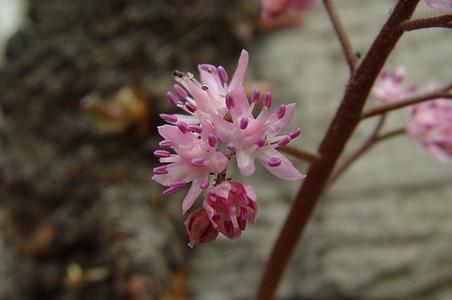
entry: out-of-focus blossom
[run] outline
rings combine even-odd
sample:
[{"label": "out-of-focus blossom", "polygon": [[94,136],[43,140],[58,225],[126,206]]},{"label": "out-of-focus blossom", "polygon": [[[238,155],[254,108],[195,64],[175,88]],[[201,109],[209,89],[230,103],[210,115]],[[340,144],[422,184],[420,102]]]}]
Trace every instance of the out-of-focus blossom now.
[{"label": "out-of-focus blossom", "polygon": [[452,0],[425,0],[427,4],[433,8],[438,10],[444,13],[451,13],[452,11]]},{"label": "out-of-focus blossom", "polygon": [[372,90],[373,94],[377,97],[383,102],[389,102],[403,98],[412,93],[416,90],[415,85],[411,85],[407,87],[405,83],[406,72],[403,67],[399,67],[395,72],[391,72],[387,70],[383,69],[380,73],[376,80]]},{"label": "out-of-focus blossom", "polygon": [[190,240],[188,244],[191,248],[195,245],[212,241],[216,239],[218,235],[219,231],[213,226],[205,209],[198,209],[190,214],[187,218],[184,224],[188,235]]},{"label": "out-of-focus blossom", "polygon": [[261,0],[261,16],[264,18],[276,18],[288,14],[296,14],[301,12],[307,10],[311,9],[315,4],[315,0]]},{"label": "out-of-focus blossom", "polygon": [[253,114],[253,110],[257,103],[261,101],[260,93],[255,91],[249,101],[243,83],[249,60],[248,51],[242,50],[237,67],[231,80],[224,67],[205,64],[199,65],[200,81],[196,80],[192,74],[176,71],[175,76],[178,83],[166,94],[170,103],[184,110],[187,114],[160,114],[161,118],[169,124],[158,127],[159,134],[164,138],[159,144],[162,149],[155,150],[154,155],[164,164],[154,168],[153,180],[167,187],[163,192],[164,196],[173,194],[191,182],[191,187],[182,203],[183,214],[189,210],[204,189],[209,189],[210,176],[215,176],[215,186],[210,189],[204,202],[204,208],[207,213],[209,221],[215,230],[209,227],[204,211],[197,211],[189,216],[185,224],[190,237],[190,246],[216,239],[216,229],[229,238],[237,238],[245,228],[248,222],[254,222],[256,215],[256,194],[251,186],[235,181],[225,181],[227,165],[234,155],[241,173],[248,176],[255,172],[254,159],[258,160],[274,175],[287,180],[299,180],[304,177],[277,149],[285,146],[293,139],[300,135],[300,129],[296,128],[285,134],[279,134],[288,127],[293,116],[295,104],[282,105],[273,113],[268,112],[272,102],[271,93],[266,93],[262,100],[262,109],[256,118]]},{"label": "out-of-focus blossom", "polygon": [[204,209],[206,210],[210,220],[215,228],[224,235],[229,238],[232,239],[239,237],[242,231],[244,231],[248,222],[254,222],[256,217],[257,210],[255,189],[251,186],[237,181],[225,181],[220,184],[209,191],[204,202]]},{"label": "out-of-focus blossom", "polygon": [[430,101],[421,103],[413,106],[411,113],[411,119],[406,128],[408,135],[419,140],[425,148],[435,156],[440,162],[447,162],[452,155],[452,102],[447,99],[437,99]]}]

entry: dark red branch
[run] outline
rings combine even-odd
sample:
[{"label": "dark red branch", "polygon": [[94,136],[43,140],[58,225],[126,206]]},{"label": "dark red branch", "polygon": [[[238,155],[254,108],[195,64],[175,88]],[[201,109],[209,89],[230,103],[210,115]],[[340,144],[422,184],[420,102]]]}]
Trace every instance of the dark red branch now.
[{"label": "dark red branch", "polygon": [[368,118],[374,116],[384,114],[391,111],[408,106],[422,102],[431,100],[439,98],[445,98],[452,99],[452,93],[446,91],[452,89],[452,84],[450,84],[445,87],[441,88],[437,90],[422,94],[413,96],[405,99],[400,100],[379,106],[370,109],[366,111],[362,114],[362,119]]},{"label": "dark red branch", "polygon": [[400,24],[400,28],[405,31],[411,31],[420,29],[433,28],[452,28],[452,14],[446,14],[448,15],[443,15],[439,16],[406,21]]},{"label": "dark red branch", "polygon": [[273,299],[278,285],[296,246],[316,205],[324,190],[331,173],[339,157],[357,125],[361,119],[361,113],[374,81],[392,50],[404,32],[400,28],[400,24],[410,18],[420,0],[399,0],[387,21],[374,41],[368,52],[359,66],[346,89],[342,102],[319,148],[320,158],[312,163],[305,180],[301,187],[275,244],[264,270],[257,292],[256,299],[263,300]]}]

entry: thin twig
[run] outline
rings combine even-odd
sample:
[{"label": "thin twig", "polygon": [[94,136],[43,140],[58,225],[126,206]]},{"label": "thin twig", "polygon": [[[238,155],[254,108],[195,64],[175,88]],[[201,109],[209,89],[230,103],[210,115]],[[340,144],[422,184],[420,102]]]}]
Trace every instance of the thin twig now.
[{"label": "thin twig", "polygon": [[448,14],[444,15],[432,17],[406,21],[400,24],[400,28],[405,31],[411,31],[420,29],[433,28],[452,28],[452,14]]},{"label": "thin twig", "polygon": [[356,56],[353,51],[350,40],[342,24],[338,15],[335,7],[331,0],[323,0],[323,3],[326,9],[333,26],[336,34],[340,42],[343,52],[348,64],[351,74],[355,73],[357,66],[357,61]]},{"label": "thin twig", "polygon": [[361,119],[362,110],[374,82],[387,59],[403,33],[399,25],[410,18],[420,0],[398,0],[390,16],[381,29],[370,48],[350,80],[340,105],[318,149],[319,159],[313,162],[291,208],[273,248],[264,270],[255,298],[259,300],[267,300],[274,299],[277,287],[288,264],[296,246],[320,198],[325,190],[326,185],[337,161],[354,131]]},{"label": "thin twig", "polygon": [[335,183],[340,176],[345,173],[354,162],[371,148],[378,138],[380,132],[383,126],[386,119],[386,115],[381,115],[374,129],[367,139],[354,151],[346,158],[344,162],[337,167],[333,172],[327,184],[328,187]]},{"label": "thin twig", "polygon": [[290,146],[286,146],[279,150],[281,150],[281,151],[297,158],[305,161],[312,162],[318,159],[318,155],[314,153],[298,148]]},{"label": "thin twig", "polygon": [[452,89],[452,83],[437,90],[423,94],[417,95],[393,102],[379,106],[369,109],[363,113],[361,118],[364,119],[374,116],[384,114],[390,111],[394,110],[415,104],[422,102],[431,100],[439,98],[443,98],[452,99],[452,93],[446,91]]}]

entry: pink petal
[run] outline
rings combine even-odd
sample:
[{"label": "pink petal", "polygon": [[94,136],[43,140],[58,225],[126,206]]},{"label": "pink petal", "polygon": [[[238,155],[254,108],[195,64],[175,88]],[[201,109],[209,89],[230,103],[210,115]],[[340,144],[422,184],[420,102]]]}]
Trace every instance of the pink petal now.
[{"label": "pink petal", "polygon": [[222,153],[220,152],[216,152],[212,157],[209,162],[210,171],[214,172],[215,173],[219,173],[225,170],[227,166],[229,161],[227,157]]},{"label": "pink petal", "polygon": [[249,113],[249,103],[246,94],[245,90],[242,86],[238,86],[229,92],[229,94],[234,100],[234,107],[230,110],[233,120],[236,120],[245,115]]},{"label": "pink petal", "polygon": [[286,111],[283,117],[284,118],[279,119],[276,114],[277,113],[272,114],[266,122],[267,123],[268,123],[269,128],[267,132],[268,135],[273,136],[285,129],[286,129],[293,118],[294,113],[295,109],[295,103],[291,103],[291,104],[286,105]]},{"label": "pink petal", "polygon": [[243,86],[245,76],[248,65],[249,59],[249,55],[247,51],[243,49],[240,56],[237,66],[237,67],[234,73],[231,81],[229,85],[230,90],[234,90],[236,87]]},{"label": "pink petal", "polygon": [[236,152],[237,162],[237,163],[240,173],[245,176],[249,176],[253,174],[255,171],[254,157],[250,154],[243,150],[239,150]]},{"label": "pink petal", "polygon": [[162,185],[166,186],[170,186],[173,182],[182,180],[187,182],[191,181],[192,176],[192,172],[190,170],[185,164],[181,162],[176,162],[178,163],[172,163],[168,165],[166,165],[168,173],[166,174],[155,174],[151,179]]},{"label": "pink petal", "polygon": [[192,143],[194,137],[190,134],[184,134],[179,130],[178,126],[168,125],[157,126],[159,134],[166,140],[171,141],[174,145],[175,143],[180,144],[185,144]]},{"label": "pink petal", "polygon": [[[294,181],[303,179],[306,175],[301,174],[285,156],[281,154],[276,150],[267,146],[266,148],[256,153],[256,157],[269,172],[278,177],[285,180],[290,180]],[[266,162],[272,157],[276,157],[281,160],[281,164],[276,167],[270,167]]]},{"label": "pink petal", "polygon": [[452,12],[452,1],[450,0],[426,0],[426,3],[431,7],[440,11],[444,13]]},{"label": "pink petal", "polygon": [[182,211],[184,215],[192,206],[202,192],[200,185],[201,180],[197,179],[193,180],[192,184],[189,190],[182,203]]}]

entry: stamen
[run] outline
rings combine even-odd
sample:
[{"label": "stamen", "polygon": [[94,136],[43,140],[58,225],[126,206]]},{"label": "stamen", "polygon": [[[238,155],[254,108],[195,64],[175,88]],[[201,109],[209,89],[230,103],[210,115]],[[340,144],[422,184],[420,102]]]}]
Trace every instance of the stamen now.
[{"label": "stamen", "polygon": [[260,98],[260,92],[258,90],[254,90],[251,96],[251,103],[255,103],[259,102]]},{"label": "stamen", "polygon": [[282,148],[286,146],[286,145],[290,143],[291,139],[288,135],[286,136],[277,143],[277,148]]},{"label": "stamen", "polygon": [[215,147],[216,146],[218,142],[218,138],[214,135],[213,134],[209,134],[208,137],[208,143],[211,147]]},{"label": "stamen", "polygon": [[276,112],[277,117],[280,119],[282,119],[284,116],[286,112],[286,105],[282,104],[281,107],[280,105]]},{"label": "stamen", "polygon": [[190,111],[192,113],[194,113],[197,109],[197,107],[193,104],[189,102],[187,102],[186,101],[185,106],[189,112]]},{"label": "stamen", "polygon": [[159,142],[159,146],[162,147],[170,147],[172,146],[172,142],[168,140],[163,140]]},{"label": "stamen", "polygon": [[280,158],[278,157],[272,157],[268,159],[267,164],[271,167],[277,167],[281,165],[281,163],[282,163]]},{"label": "stamen", "polygon": [[163,191],[162,193],[164,196],[168,196],[172,194],[173,194],[179,190],[180,189],[172,186],[168,188]]},{"label": "stamen", "polygon": [[200,158],[195,158],[191,160],[191,164],[196,167],[203,167],[204,165],[204,160]]},{"label": "stamen", "polygon": [[231,151],[234,152],[238,151],[237,150],[237,149],[234,143],[228,143],[226,147]]},{"label": "stamen", "polygon": [[272,104],[272,98],[271,93],[267,91],[264,96],[263,102],[263,106],[267,108],[270,108]]},{"label": "stamen", "polygon": [[194,125],[190,125],[189,128],[190,131],[195,132],[199,134],[202,132],[202,128],[199,126]]},{"label": "stamen", "polygon": [[256,145],[260,146],[258,147],[263,147],[265,144],[265,140],[266,139],[263,138],[259,139],[256,143]]},{"label": "stamen", "polygon": [[181,188],[185,186],[188,183],[182,180],[178,180],[171,183],[171,185],[172,187]]},{"label": "stamen", "polygon": [[240,121],[240,129],[244,130],[245,129],[247,128],[249,122],[248,118],[242,118]]},{"label": "stamen", "polygon": [[169,90],[166,94],[167,98],[169,101],[173,106],[177,106],[178,102],[179,102],[176,96],[170,91]]},{"label": "stamen", "polygon": [[162,150],[158,149],[160,150],[155,150],[154,153],[153,153],[155,157],[160,158],[165,158],[170,156],[170,152],[169,152],[165,150]]},{"label": "stamen", "polygon": [[295,128],[293,129],[288,132],[288,136],[292,139],[294,139],[298,137],[301,133],[301,129],[299,128]]},{"label": "stamen", "polygon": [[209,182],[208,178],[203,179],[200,183],[200,185],[201,189],[205,189],[209,186]]},{"label": "stamen", "polygon": [[184,134],[188,132],[189,130],[189,128],[187,124],[183,122],[179,122],[179,124],[177,125],[180,131]]},{"label": "stamen", "polygon": [[169,114],[162,113],[158,116],[160,116],[160,118],[169,123],[176,123],[178,119],[177,118],[176,116]]},{"label": "stamen", "polygon": [[175,84],[174,87],[174,89],[179,96],[180,97],[183,99],[184,99],[189,96],[188,95],[187,91],[180,85],[179,84]]},{"label": "stamen", "polygon": [[228,94],[227,96],[226,94],[225,102],[226,106],[228,109],[232,109],[234,106],[234,100],[232,96]]},{"label": "stamen", "polygon": [[160,167],[156,167],[153,169],[153,173],[157,175],[166,174],[168,174],[168,171],[166,166],[158,166]]},{"label": "stamen", "polygon": [[221,66],[219,66],[218,69],[218,74],[222,83],[227,83],[229,78],[227,73],[225,69]]}]

